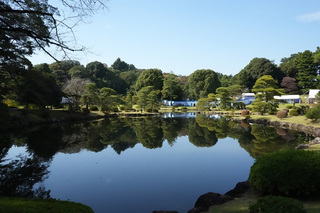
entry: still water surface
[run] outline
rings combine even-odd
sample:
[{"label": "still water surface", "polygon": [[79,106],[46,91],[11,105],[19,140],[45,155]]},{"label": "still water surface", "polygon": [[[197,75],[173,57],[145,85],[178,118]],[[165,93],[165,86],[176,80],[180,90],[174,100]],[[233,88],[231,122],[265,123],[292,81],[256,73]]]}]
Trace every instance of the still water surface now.
[{"label": "still water surface", "polygon": [[78,202],[88,205],[97,213],[151,212],[155,210],[176,210],[180,212],[186,212],[191,209],[199,196],[210,191],[223,194],[232,189],[237,183],[248,179],[249,172],[255,157],[275,150],[294,147],[306,138],[304,134],[285,130],[278,130],[271,127],[255,126],[233,122],[227,119],[218,119],[199,116],[195,118],[174,118],[170,115],[169,118],[152,118],[108,119],[89,123],[55,127],[47,127],[43,129],[31,130],[22,134],[13,134],[7,137],[14,142],[3,148],[4,159],[19,159],[18,154],[31,159],[40,159],[36,166],[43,165],[42,179],[36,183],[29,183],[33,187],[26,190],[25,194],[35,191],[39,186],[53,198]]}]

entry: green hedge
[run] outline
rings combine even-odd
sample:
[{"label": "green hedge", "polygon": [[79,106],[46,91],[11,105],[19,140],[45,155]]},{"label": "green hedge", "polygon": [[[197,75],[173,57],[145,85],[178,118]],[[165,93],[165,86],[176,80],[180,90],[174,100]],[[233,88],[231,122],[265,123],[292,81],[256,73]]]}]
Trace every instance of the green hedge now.
[{"label": "green hedge", "polygon": [[263,195],[279,195],[291,197],[303,197],[316,195],[320,195],[320,154],[312,151],[296,150],[286,150],[268,154],[257,159],[251,168],[249,179],[251,185],[254,190]]},{"label": "green hedge", "polygon": [[251,213],[306,213],[306,211],[301,201],[291,198],[287,198],[279,196],[267,196],[267,197],[259,199],[257,202],[250,204],[249,208],[250,212]]}]

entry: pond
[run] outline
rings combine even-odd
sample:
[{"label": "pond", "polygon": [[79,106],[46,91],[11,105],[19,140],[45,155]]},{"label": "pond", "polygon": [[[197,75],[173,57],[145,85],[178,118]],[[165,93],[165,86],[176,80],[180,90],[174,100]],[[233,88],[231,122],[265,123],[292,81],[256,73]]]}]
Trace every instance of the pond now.
[{"label": "pond", "polygon": [[97,213],[151,212],[155,210],[175,210],[181,212],[186,212],[191,209],[199,196],[210,191],[223,194],[232,189],[238,182],[247,180],[254,159],[261,155],[281,149],[291,149],[306,140],[306,134],[267,126],[238,123],[228,119],[185,113],[187,114],[166,114],[162,117],[132,118],[111,118],[90,122],[44,126],[13,132],[1,133],[0,167],[1,173],[0,192],[2,196],[19,196],[52,198],[78,202],[88,205]]}]

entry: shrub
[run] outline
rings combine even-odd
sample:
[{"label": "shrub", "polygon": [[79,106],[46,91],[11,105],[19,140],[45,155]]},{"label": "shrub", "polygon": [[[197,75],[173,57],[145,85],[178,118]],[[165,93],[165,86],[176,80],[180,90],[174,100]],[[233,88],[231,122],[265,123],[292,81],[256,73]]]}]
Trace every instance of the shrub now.
[{"label": "shrub", "polygon": [[316,106],[307,110],[306,115],[307,118],[312,119],[313,122],[316,122],[319,118],[320,120],[320,105],[319,105],[317,106]]},{"label": "shrub", "polygon": [[241,112],[241,116],[243,116],[243,117],[247,115],[249,115],[250,111],[248,110],[242,110]]},{"label": "shrub", "polygon": [[288,109],[292,109],[293,106],[291,105],[287,105],[286,108]]},{"label": "shrub", "polygon": [[251,185],[254,190],[263,195],[278,195],[294,197],[311,196],[320,194],[320,154],[316,152],[297,150],[285,150],[265,155],[257,159],[251,168],[249,179]]},{"label": "shrub", "polygon": [[306,114],[306,113],[309,108],[309,106],[301,105],[300,108],[300,114],[303,114],[301,115],[305,114]]},{"label": "shrub", "polygon": [[267,196],[267,197],[259,199],[257,202],[250,204],[249,208],[250,212],[251,213],[288,213],[286,212],[295,213],[306,213],[306,211],[301,201],[292,198],[288,198],[279,196]]},{"label": "shrub", "polygon": [[98,111],[98,107],[94,105],[90,107],[89,110],[92,111]]},{"label": "shrub", "polygon": [[300,114],[297,109],[291,109],[289,113],[290,116],[298,116]]},{"label": "shrub", "polygon": [[278,111],[276,115],[278,118],[283,118],[287,117],[288,113],[287,110],[283,110],[285,109]]},{"label": "shrub", "polygon": [[248,113],[246,116],[245,114],[245,119],[249,119],[250,117],[250,115]]}]

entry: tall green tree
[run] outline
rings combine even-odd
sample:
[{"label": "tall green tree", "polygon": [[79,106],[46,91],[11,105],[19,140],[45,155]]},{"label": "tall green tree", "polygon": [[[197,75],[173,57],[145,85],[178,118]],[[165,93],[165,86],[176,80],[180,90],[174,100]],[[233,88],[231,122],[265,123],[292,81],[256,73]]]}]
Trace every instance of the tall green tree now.
[{"label": "tall green tree", "polygon": [[[141,111],[141,112],[145,110],[148,105],[150,101],[150,97],[149,94],[154,91],[155,91],[155,88],[152,86],[148,86],[141,88],[141,91],[140,89],[137,95],[137,99],[138,97],[137,103]],[[151,98],[154,98],[154,93],[153,93]]]},{"label": "tall green tree", "polygon": [[84,91],[81,96],[81,101],[84,105],[85,104],[87,110],[89,109],[89,105],[99,104],[98,93],[98,89],[95,83],[89,83],[85,85]]},{"label": "tall green tree", "polygon": [[225,109],[229,104],[230,106],[231,101],[229,89],[226,87],[220,87],[216,89],[217,96],[220,100],[220,107],[221,109]]},{"label": "tall green tree", "polygon": [[115,90],[111,88],[103,87],[105,88],[101,88],[99,92],[99,101],[101,109],[102,112],[107,113],[118,107],[122,102],[120,98],[118,96]]},{"label": "tall green tree", "polygon": [[278,89],[278,85],[277,81],[273,79],[274,78],[270,75],[264,75],[258,79],[253,87],[252,91],[256,93],[254,102],[253,103],[253,111],[262,113],[263,114],[267,112],[274,113],[276,112],[278,106],[278,102],[274,99],[274,96],[278,96],[282,94],[282,90]]},{"label": "tall green tree", "polygon": [[235,77],[237,84],[241,85],[247,88],[252,89],[254,85],[258,78],[262,77],[264,75],[271,75],[276,81],[281,82],[282,79],[285,75],[273,62],[265,58],[253,58],[247,66],[238,73]]},{"label": "tall green tree", "polygon": [[132,64],[128,64],[120,59],[121,58],[117,58],[115,62],[111,65],[112,68],[121,72],[126,71],[132,70],[136,70],[135,66]]},{"label": "tall green tree", "polygon": [[220,81],[219,81],[217,73],[212,70],[206,69],[208,70],[197,70],[190,75],[188,79],[188,87],[190,98],[195,99],[203,98],[207,97],[209,93],[214,93],[218,87],[222,86],[221,85]]},{"label": "tall green tree", "polygon": [[136,83],[135,87],[136,91],[140,91],[143,87],[149,86],[153,86],[155,90],[160,90],[161,92],[163,85],[163,74],[161,70],[157,69],[146,69],[148,70],[144,70],[139,76],[136,82]]},{"label": "tall green tree", "polygon": [[180,96],[181,98],[182,90],[181,85],[177,78],[174,74],[170,73],[165,78],[163,83],[162,96],[163,99],[167,99],[171,101],[171,102],[176,99]]},{"label": "tall green tree", "polygon": [[42,109],[48,106],[57,105],[60,103],[62,95],[60,88],[51,74],[45,73],[39,71],[33,70],[29,70],[24,72],[16,90],[18,99],[20,103],[25,105],[27,110],[30,104],[33,104]]},{"label": "tall green tree", "polygon": [[308,89],[313,89],[317,87],[318,82],[317,81],[317,69],[315,64],[314,63],[313,53],[311,51],[307,50],[303,52],[299,52],[295,58],[294,62],[298,72],[296,78],[298,82],[298,85],[303,94],[304,93],[308,91],[310,90]]},{"label": "tall green tree", "polygon": [[289,77],[296,78],[297,73],[298,71],[295,65],[295,64],[294,60],[297,55],[298,54],[291,54],[291,56],[287,58],[286,57],[281,59],[281,62],[279,67],[284,74]]}]

